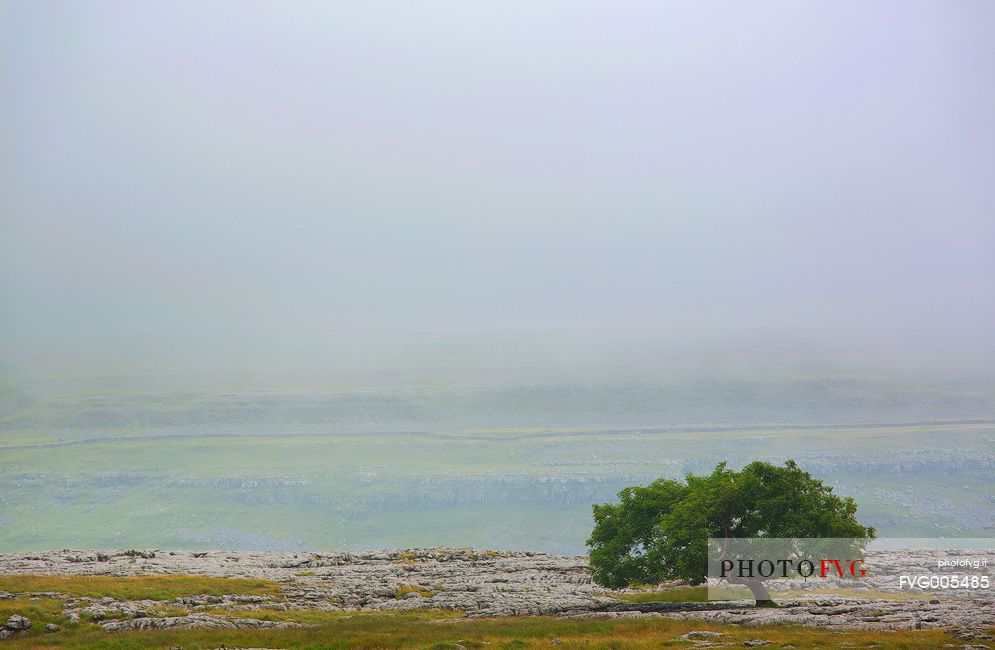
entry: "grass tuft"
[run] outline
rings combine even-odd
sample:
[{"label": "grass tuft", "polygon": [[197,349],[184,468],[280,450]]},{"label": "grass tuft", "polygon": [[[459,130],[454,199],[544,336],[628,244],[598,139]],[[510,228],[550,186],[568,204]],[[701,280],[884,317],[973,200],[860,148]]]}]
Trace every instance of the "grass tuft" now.
[{"label": "grass tuft", "polygon": [[706,602],[708,598],[707,586],[686,586],[684,587],[675,587],[651,591],[646,591],[619,595],[618,598],[626,602],[639,603],[664,602]]},{"label": "grass tuft", "polygon": [[426,598],[431,598],[435,596],[437,592],[410,585],[400,585],[395,592],[395,599],[401,599],[410,593],[416,593]]}]

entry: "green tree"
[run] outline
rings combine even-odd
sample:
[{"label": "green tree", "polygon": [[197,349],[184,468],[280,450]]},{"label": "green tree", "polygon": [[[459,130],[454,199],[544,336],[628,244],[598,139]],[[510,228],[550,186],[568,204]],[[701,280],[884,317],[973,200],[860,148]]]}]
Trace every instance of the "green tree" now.
[{"label": "green tree", "polygon": [[[660,479],[645,487],[628,487],[619,492],[619,503],[593,505],[595,526],[588,543],[593,581],[605,587],[618,588],[637,583],[657,583],[663,580],[682,580],[692,584],[701,584],[706,580],[708,565],[707,539],[712,538],[844,538],[873,539],[876,531],[857,522],[855,501],[832,494],[832,489],[799,468],[794,461],[789,460],[782,466],[756,461],[736,472],[721,463],[707,476],[687,475],[684,482]],[[748,586],[759,604],[771,603],[769,593],[759,580],[733,581]]]}]

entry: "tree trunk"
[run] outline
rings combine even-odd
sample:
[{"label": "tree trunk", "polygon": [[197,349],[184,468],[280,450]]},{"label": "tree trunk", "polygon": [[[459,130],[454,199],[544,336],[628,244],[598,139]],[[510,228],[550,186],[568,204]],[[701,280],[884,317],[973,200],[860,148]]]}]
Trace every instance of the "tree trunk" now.
[{"label": "tree trunk", "polygon": [[740,584],[748,587],[751,591],[758,607],[771,606],[775,604],[762,580],[755,579],[734,579],[730,580],[730,584]]}]

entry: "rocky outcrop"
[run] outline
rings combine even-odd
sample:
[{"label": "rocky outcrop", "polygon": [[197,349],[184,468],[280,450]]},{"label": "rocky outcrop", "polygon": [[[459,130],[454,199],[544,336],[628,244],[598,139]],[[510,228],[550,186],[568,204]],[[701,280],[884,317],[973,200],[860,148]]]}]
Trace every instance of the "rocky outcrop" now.
[{"label": "rocky outcrop", "polygon": [[423,608],[452,609],[479,615],[550,614],[587,609],[600,600],[602,589],[592,584],[586,569],[586,557],[525,552],[499,552],[449,548],[318,554],[310,553],[154,552],[147,550],[126,555],[106,552],[60,552],[0,555],[0,573],[29,573],[87,575],[117,575],[180,574],[240,578],[262,578],[285,583],[281,604],[265,596],[200,596],[184,598],[170,604],[151,601],[110,602],[83,598],[72,599],[72,611],[85,618],[133,617],[158,606],[178,603],[194,610],[221,607],[240,611],[283,605],[288,607],[333,610],[399,610]]},{"label": "rocky outcrop", "polygon": [[[551,615],[569,617],[626,618],[664,617],[720,623],[817,625],[833,628],[920,628],[970,625],[995,619],[995,599],[985,597],[960,600],[881,600],[820,597],[783,603],[778,609],[755,608],[746,602],[688,602],[627,603],[619,599],[620,592],[610,592],[591,583],[586,557],[526,552],[499,552],[460,548],[437,548],[333,553],[223,552],[168,552],[152,549],[131,552],[65,551],[28,554],[0,554],[0,573],[127,576],[132,575],[178,574],[271,580],[281,584],[281,595],[194,595],[168,601],[99,599],[47,594],[62,599],[67,621],[94,620],[107,630],[206,627],[210,628],[296,626],[236,616],[259,610],[387,611],[426,608],[456,610],[472,617],[519,615]],[[913,555],[888,559],[898,570],[921,565],[921,558]],[[180,607],[190,613],[185,616],[163,616],[155,613]],[[207,612],[224,609],[233,617],[220,617]]]},{"label": "rocky outcrop", "polygon": [[0,628],[0,641],[15,635],[24,635],[31,626],[31,621],[26,617],[16,614],[9,617],[6,621]]},{"label": "rocky outcrop", "polygon": [[232,618],[201,614],[192,614],[187,616],[165,617],[149,617],[126,620],[116,620],[104,621],[99,624],[107,632],[173,629],[203,629],[220,630],[253,628],[282,629],[308,627],[300,623],[271,621],[247,618]]},{"label": "rocky outcrop", "polygon": [[26,617],[16,614],[9,617],[2,628],[13,632],[16,632],[29,629],[31,626],[30,620]]},{"label": "rocky outcrop", "polygon": [[950,601],[934,603],[918,600],[884,601],[878,600],[839,599],[827,601],[800,601],[783,603],[779,608],[758,608],[750,607],[671,612],[667,616],[678,619],[707,621],[715,623],[757,626],[764,625],[803,625],[842,629],[865,628],[901,628],[912,629],[934,627],[954,627],[975,625],[980,621],[995,621],[995,599],[981,599]]}]

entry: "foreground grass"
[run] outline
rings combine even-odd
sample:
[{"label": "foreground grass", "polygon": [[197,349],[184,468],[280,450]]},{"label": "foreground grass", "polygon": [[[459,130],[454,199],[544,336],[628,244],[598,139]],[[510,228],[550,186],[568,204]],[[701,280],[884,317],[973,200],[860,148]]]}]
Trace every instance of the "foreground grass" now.
[{"label": "foreground grass", "polygon": [[178,597],[196,595],[213,595],[218,596],[228,594],[251,595],[279,595],[281,591],[277,583],[265,580],[205,577],[201,576],[167,575],[123,577],[101,576],[59,576],[15,574],[11,575],[0,575],[0,590],[17,594],[24,593],[56,592],[64,594],[97,598],[109,596],[118,600],[171,600]]},{"label": "foreground grass", "polygon": [[[15,599],[0,602],[0,618],[16,613],[27,615],[33,622],[30,635],[3,641],[4,648],[33,649],[99,649],[123,650],[183,648],[193,650],[233,647],[281,648],[300,650],[362,650],[379,648],[441,650],[526,650],[535,648],[563,650],[606,650],[674,648],[692,647],[679,636],[695,629],[725,633],[723,641],[739,647],[748,639],[770,640],[772,649],[789,645],[798,648],[874,647],[904,649],[933,648],[962,643],[943,630],[833,632],[816,628],[767,626],[752,628],[663,619],[625,620],[562,619],[543,617],[509,617],[490,619],[462,619],[454,612],[425,611],[386,613],[342,613],[314,611],[254,611],[254,617],[276,620],[294,620],[316,626],[308,629],[212,631],[196,630],[108,633],[92,622],[68,625],[61,615],[61,603],[51,599]],[[45,634],[41,628],[49,622],[63,626],[59,632]]]},{"label": "foreground grass", "polygon": [[[0,623],[15,613],[26,616],[33,622],[28,634],[2,641],[3,649],[100,649],[123,650],[183,648],[187,650],[207,650],[224,647],[282,648],[288,650],[371,650],[375,649],[416,650],[640,650],[693,647],[679,636],[694,630],[722,632],[722,642],[741,647],[746,640],[761,639],[771,642],[768,647],[820,648],[865,647],[909,649],[959,646],[963,643],[944,630],[861,631],[836,632],[823,629],[792,626],[743,627],[664,619],[620,620],[567,619],[547,617],[507,617],[487,619],[465,619],[460,612],[429,610],[402,612],[339,612],[268,609],[241,611],[218,609],[207,612],[213,615],[296,622],[313,626],[302,629],[272,630],[171,630],[107,633],[95,622],[68,623],[60,599],[26,595],[54,591],[67,594],[134,600],[146,598],[166,600],[179,596],[202,594],[279,594],[279,584],[263,580],[210,578],[195,576],[141,576],[135,577],[0,575],[0,589],[21,595],[0,602]],[[705,595],[702,587],[679,587],[626,596],[637,602],[699,600]],[[43,627],[50,622],[61,627],[57,632],[47,633]]]}]

